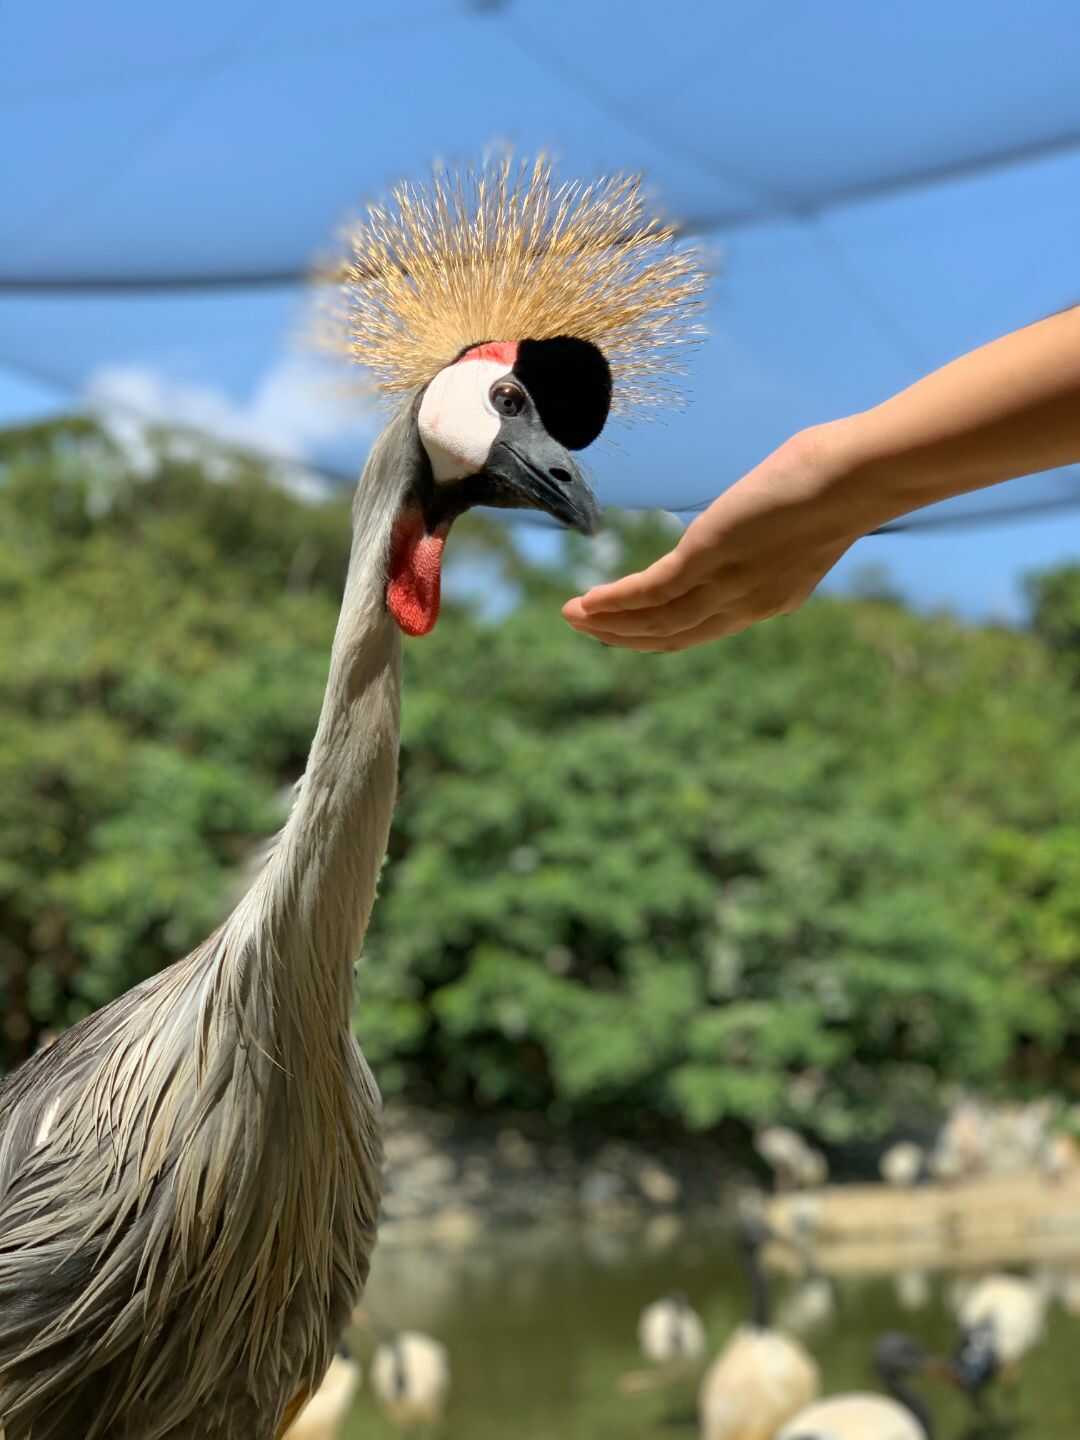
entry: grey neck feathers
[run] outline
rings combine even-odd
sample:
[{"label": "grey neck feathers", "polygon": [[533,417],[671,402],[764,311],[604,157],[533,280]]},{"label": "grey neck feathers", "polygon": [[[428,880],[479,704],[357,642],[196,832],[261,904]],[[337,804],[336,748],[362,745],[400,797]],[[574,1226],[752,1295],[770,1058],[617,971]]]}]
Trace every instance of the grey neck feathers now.
[{"label": "grey neck feathers", "polygon": [[354,502],[352,551],[321,713],[297,801],[266,867],[230,921],[241,929],[233,935],[254,960],[252,968],[269,980],[276,1004],[309,1013],[314,1005],[331,1021],[349,1017],[353,969],[373,906],[395,801],[399,738],[400,636],[384,605],[391,531],[403,497],[423,459],[408,405],[380,435],[367,462]]}]

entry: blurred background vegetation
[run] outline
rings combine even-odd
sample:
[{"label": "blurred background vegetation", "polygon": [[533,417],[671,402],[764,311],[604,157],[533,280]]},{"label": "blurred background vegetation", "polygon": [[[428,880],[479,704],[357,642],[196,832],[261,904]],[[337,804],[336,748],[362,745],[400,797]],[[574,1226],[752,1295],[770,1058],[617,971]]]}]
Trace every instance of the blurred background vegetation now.
[{"label": "blurred background vegetation", "polygon": [[[529,564],[498,525],[473,516],[450,541],[456,595],[431,639],[407,646],[401,804],[358,989],[357,1028],[385,1092],[480,1111],[496,1107],[542,1110],[553,1127],[706,1129],[784,1118],[834,1144],[931,1121],[949,1084],[1023,1095],[1075,1089],[1080,1063],[1080,567],[1034,577],[1028,630],[981,627],[910,613],[872,573],[858,598],[815,600],[797,617],[682,656],[637,656],[589,643],[561,623],[557,605],[588,576],[623,570],[670,545],[670,529],[658,518],[616,519],[601,544],[565,540],[556,564]],[[0,447],[0,1067],[18,1063],[40,1040],[184,953],[223,917],[261,840],[281,823],[317,717],[349,542],[348,496],[314,503],[287,492],[250,462],[230,460],[227,477],[194,448],[162,442],[150,472],[133,467],[95,422],[77,419],[4,432]]]}]

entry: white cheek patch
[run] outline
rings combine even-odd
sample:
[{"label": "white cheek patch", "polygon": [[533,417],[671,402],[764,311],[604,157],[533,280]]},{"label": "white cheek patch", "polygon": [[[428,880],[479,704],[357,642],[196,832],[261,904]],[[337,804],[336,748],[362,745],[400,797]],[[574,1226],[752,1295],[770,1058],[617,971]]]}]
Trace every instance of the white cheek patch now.
[{"label": "white cheek patch", "polygon": [[430,460],[435,481],[443,483],[462,479],[483,469],[500,427],[501,418],[491,405],[487,395],[495,381],[512,373],[504,360],[470,359],[455,363],[441,371],[428,385],[419,407],[418,426],[420,437]]}]

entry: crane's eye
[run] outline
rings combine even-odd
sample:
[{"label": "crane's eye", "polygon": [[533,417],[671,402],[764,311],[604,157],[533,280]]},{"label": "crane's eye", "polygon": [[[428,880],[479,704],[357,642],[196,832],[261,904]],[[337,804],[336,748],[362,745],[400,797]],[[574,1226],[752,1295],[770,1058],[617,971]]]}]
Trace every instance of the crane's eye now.
[{"label": "crane's eye", "polygon": [[515,416],[521,413],[525,405],[525,395],[521,388],[506,381],[499,381],[492,387],[489,397],[496,412],[505,416]]}]

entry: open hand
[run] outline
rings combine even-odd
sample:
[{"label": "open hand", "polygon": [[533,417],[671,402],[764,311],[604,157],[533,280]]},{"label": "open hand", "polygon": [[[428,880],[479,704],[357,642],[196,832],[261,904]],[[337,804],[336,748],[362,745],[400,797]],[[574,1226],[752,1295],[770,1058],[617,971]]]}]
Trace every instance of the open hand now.
[{"label": "open hand", "polygon": [[644,651],[676,651],[739,632],[754,623],[798,608],[854,541],[877,523],[865,506],[838,492],[835,482],[843,470],[831,427],[817,427],[794,437],[726,491],[689,526],[673,549],[645,570],[599,586],[566,603],[562,614],[574,628],[609,644]]}]

